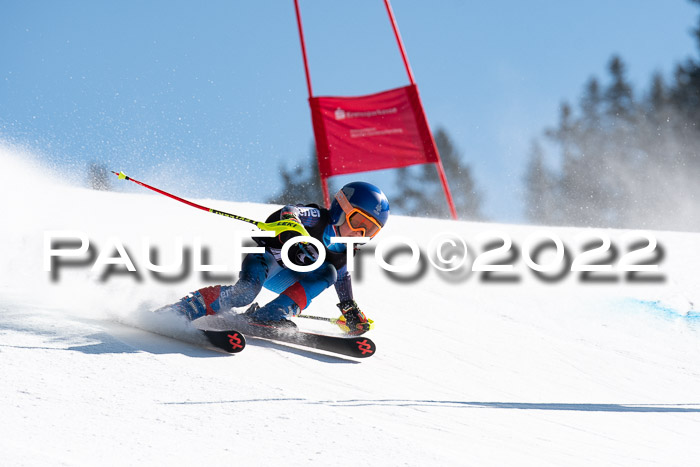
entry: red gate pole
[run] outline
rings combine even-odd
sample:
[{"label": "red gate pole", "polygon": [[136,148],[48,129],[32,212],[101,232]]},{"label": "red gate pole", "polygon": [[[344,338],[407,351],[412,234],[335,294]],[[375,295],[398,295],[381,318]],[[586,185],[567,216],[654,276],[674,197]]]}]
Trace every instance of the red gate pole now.
[{"label": "red gate pole", "polygon": [[[295,8],[300,40],[305,72],[308,94],[310,100],[313,96],[310,74],[303,30],[298,0],[294,0]],[[330,208],[330,198],[328,186],[327,177],[322,174],[320,175],[324,200],[326,207]]]},{"label": "red gate pole", "polygon": [[[384,0],[387,11],[398,45],[408,76],[410,84],[415,86],[415,81],[408,59],[389,0]],[[450,212],[453,219],[458,219],[452,196],[448,185],[446,176],[432,133],[428,124],[428,132],[430,136],[430,142],[438,156],[438,160],[436,166],[443,187]],[[417,91],[418,100],[423,113],[424,111],[420,96]]]},{"label": "red gate pole", "polygon": [[410,84],[415,85],[415,81],[400,34],[393,12],[392,8],[388,0],[384,0],[384,1],[389,17],[398,45],[406,70],[409,78]]},{"label": "red gate pole", "polygon": [[298,0],[294,0],[297,21],[300,39],[306,79],[307,85],[308,94],[309,98],[313,97],[310,74],[309,70],[307,54],[306,50],[302,24]]}]

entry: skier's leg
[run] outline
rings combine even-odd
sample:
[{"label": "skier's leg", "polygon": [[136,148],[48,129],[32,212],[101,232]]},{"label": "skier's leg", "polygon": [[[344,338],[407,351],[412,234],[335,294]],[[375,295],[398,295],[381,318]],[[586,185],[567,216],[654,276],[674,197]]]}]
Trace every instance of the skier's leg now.
[{"label": "skier's leg", "polygon": [[337,271],[333,265],[327,263],[316,270],[304,275],[300,280],[289,287],[276,298],[264,306],[250,313],[254,319],[261,321],[277,321],[298,315],[303,309],[307,308],[313,299],[326,289],[335,283],[337,279]]},{"label": "skier's leg", "polygon": [[262,254],[248,254],[244,260],[238,281],[233,286],[223,286],[219,285],[206,287],[191,293],[184,297],[173,306],[175,310],[187,316],[190,320],[228,310],[234,307],[240,307],[250,304],[259,293],[267,277],[274,258],[270,253],[266,252]]},{"label": "skier's leg", "polygon": [[275,261],[274,257],[268,252],[260,254],[256,253],[247,255],[242,264],[242,268],[239,276],[239,280],[232,286],[222,287],[220,298],[222,309],[229,310],[227,309],[242,307],[250,304],[260,292],[266,280]]}]

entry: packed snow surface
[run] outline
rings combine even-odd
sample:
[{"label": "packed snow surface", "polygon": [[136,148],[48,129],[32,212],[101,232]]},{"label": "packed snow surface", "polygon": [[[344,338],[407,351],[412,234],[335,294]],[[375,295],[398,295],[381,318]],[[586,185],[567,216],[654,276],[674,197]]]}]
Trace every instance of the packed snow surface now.
[{"label": "packed snow surface", "polygon": [[[700,234],[603,230],[618,255],[606,252],[593,258],[616,267],[587,279],[577,272],[544,272],[540,278],[522,258],[529,238],[536,234],[560,237],[574,258],[594,232],[586,230],[430,220],[393,216],[373,245],[405,236],[419,244],[422,262],[409,272],[389,274],[376,262],[372,244],[362,248],[353,286],[358,304],[377,325],[368,335],[378,344],[374,357],[358,361],[250,337],[244,352],[231,356],[206,347],[200,335],[180,318],[150,312],[204,285],[234,282],[237,273],[231,269],[235,232],[252,231],[250,225],[198,210],[150,192],[101,192],[80,188],[29,162],[31,154],[0,146],[0,198],[2,203],[0,309],[0,457],[3,465],[121,465],[132,464],[187,465],[482,465],[693,465],[700,459]],[[440,272],[425,258],[431,239],[442,232],[467,241],[469,260],[456,272]],[[636,237],[644,245],[650,235],[659,242],[655,249],[641,258],[659,264],[659,271],[630,277],[616,268]],[[514,264],[514,271],[490,274],[470,271],[476,255],[501,244],[503,235],[513,240],[512,248],[484,262]],[[77,258],[60,258],[47,272],[48,238],[59,230],[73,240],[55,248],[77,249],[83,236],[90,249]],[[206,206],[262,220],[275,206],[195,199]],[[315,299],[306,313],[335,318],[337,297],[332,289]],[[384,256],[393,265],[409,265],[409,250],[393,251],[387,243]],[[185,250],[184,266],[169,273],[153,274],[146,264],[177,265],[180,251]],[[297,318],[298,326],[319,331],[336,332],[330,324]],[[197,264],[227,268],[208,272],[192,271]],[[536,258],[544,264],[554,256],[551,247]],[[126,271],[124,255],[133,263],[135,272]],[[445,257],[458,251],[446,244]],[[274,296],[265,290],[261,303]]]}]

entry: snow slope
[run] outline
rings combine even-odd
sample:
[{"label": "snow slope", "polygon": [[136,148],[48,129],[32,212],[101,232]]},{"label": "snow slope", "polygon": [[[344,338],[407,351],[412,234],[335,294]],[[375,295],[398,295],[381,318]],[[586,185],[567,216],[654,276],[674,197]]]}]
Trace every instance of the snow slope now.
[{"label": "snow slope", "polygon": [[[232,282],[234,272],[216,273],[214,279],[194,272],[167,280],[155,278],[145,267],[143,242],[157,246],[160,263],[176,258],[176,236],[193,251],[198,237],[209,252],[206,264],[228,264],[234,231],[250,229],[245,224],[196,210],[158,195],[95,192],[60,183],[56,175],[28,162],[32,155],[1,146],[0,197],[4,219],[0,231],[0,457],[3,465],[172,464],[325,465],[692,465],[700,459],[700,259],[699,234],[652,232],[665,253],[661,262],[662,282],[633,282],[616,272],[614,281],[588,283],[572,272],[553,282],[539,279],[517,258],[513,281],[492,282],[467,269],[445,275],[429,265],[415,277],[392,278],[375,263],[370,248],[362,254],[354,285],[357,302],[378,325],[370,334],[377,344],[377,354],[368,360],[355,361],[252,338],[246,351],[233,357],[197,345],[199,337],[181,321],[157,319],[150,311],[206,284]],[[113,238],[120,240],[138,272],[91,270],[92,262],[59,270],[57,277],[43,270],[45,231],[66,230],[85,232],[96,255],[115,256]],[[415,239],[424,251],[436,232],[452,232],[467,240],[471,251],[479,251],[496,230],[503,232],[522,250],[527,237],[540,228],[394,217],[376,241],[400,235]],[[262,220],[274,207],[199,199],[204,205]],[[331,290],[314,301],[308,313],[335,317],[336,295]],[[582,229],[544,229],[574,246]],[[624,250],[623,232],[608,230],[614,245]],[[298,325],[323,329],[326,324],[298,320]],[[179,336],[178,340],[147,332],[144,328]],[[397,254],[392,262],[404,263],[408,256]]]}]

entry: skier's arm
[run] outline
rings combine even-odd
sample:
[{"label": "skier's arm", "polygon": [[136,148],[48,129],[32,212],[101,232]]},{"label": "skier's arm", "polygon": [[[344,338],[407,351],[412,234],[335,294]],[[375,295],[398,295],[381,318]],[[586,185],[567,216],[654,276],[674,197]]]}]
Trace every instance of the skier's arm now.
[{"label": "skier's arm", "polygon": [[347,266],[343,266],[338,272],[338,276],[337,280],[335,284],[335,288],[340,302],[348,301],[353,300],[353,296],[351,276],[347,270]]},{"label": "skier's arm", "polygon": [[345,265],[338,273],[338,278],[335,284],[336,291],[340,301],[337,305],[341,312],[345,321],[345,329],[349,334],[356,335],[362,334],[370,329],[371,323],[359,308],[353,297],[351,277]]},{"label": "skier's arm", "polygon": [[[295,264],[301,266],[306,266],[314,263],[318,257],[319,253],[317,249],[313,244],[305,243],[296,243],[290,248],[289,255],[289,259]],[[299,205],[285,205],[280,211],[279,215],[281,220],[292,221],[307,226],[309,221],[303,215]],[[281,232],[277,237],[281,246],[289,240],[300,235],[299,232],[292,230]]]}]

